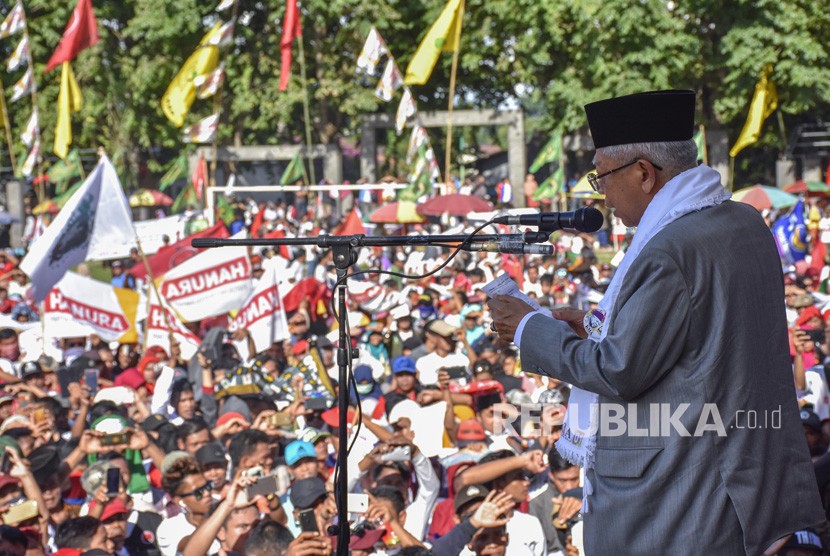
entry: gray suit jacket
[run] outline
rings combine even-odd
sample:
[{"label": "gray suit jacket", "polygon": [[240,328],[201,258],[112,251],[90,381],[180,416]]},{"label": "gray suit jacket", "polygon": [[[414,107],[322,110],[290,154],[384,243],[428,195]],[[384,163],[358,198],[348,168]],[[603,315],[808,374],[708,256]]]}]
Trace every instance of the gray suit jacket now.
[{"label": "gray suit jacket", "polygon": [[[540,315],[529,318],[521,339],[522,370],[553,376],[599,394],[602,426],[598,439],[589,514],[585,515],[585,540],[587,555],[622,554],[701,554],[714,555],[759,554],[784,534],[822,522],[824,517],[798,411],[789,352],[781,267],[773,237],[754,208],[732,201],[682,217],[652,238],[628,272],[609,321],[607,337],[600,343],[582,340],[563,323]],[[626,414],[614,416],[620,404]]]}]

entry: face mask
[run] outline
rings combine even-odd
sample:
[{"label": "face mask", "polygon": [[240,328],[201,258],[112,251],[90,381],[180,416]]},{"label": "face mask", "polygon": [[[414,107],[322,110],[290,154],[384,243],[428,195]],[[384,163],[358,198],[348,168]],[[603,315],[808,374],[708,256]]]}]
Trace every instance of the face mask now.
[{"label": "face mask", "polygon": [[74,359],[80,356],[84,353],[84,347],[72,347],[64,350],[63,355],[65,360],[69,360]]},{"label": "face mask", "polygon": [[367,383],[369,384],[359,384],[356,386],[356,390],[359,394],[364,395],[370,394],[374,387],[375,386],[371,383]]}]

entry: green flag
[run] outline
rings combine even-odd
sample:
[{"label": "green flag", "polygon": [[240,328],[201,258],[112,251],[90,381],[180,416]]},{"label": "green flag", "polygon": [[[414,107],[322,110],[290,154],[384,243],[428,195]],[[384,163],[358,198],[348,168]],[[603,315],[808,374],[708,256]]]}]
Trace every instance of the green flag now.
[{"label": "green flag", "polygon": [[280,185],[293,185],[302,178],[304,185],[307,181],[305,167],[299,150],[296,155],[291,160],[287,166],[280,179]]},{"label": "green flag", "polygon": [[433,188],[432,179],[432,172],[430,162],[428,155],[429,147],[427,143],[423,143],[418,150],[418,156],[412,171],[408,177],[408,186],[399,192],[398,198],[402,201],[409,201],[414,202],[422,196],[432,193]]},{"label": "green flag", "polygon": [[532,164],[529,169],[529,173],[535,173],[544,165],[549,163],[558,161],[561,157],[561,132],[555,132],[551,137],[547,144],[541,150]]},{"label": "green flag", "polygon": [[164,191],[178,180],[187,176],[188,169],[188,165],[186,157],[184,153],[181,153],[170,165],[165,173],[161,178],[159,182],[159,190]]},{"label": "green flag", "polygon": [[532,197],[534,201],[540,201],[544,199],[551,199],[552,197],[560,192],[564,181],[564,169],[560,166],[545,180],[539,186],[537,190]]},{"label": "green flag", "polygon": [[217,218],[222,220],[227,226],[235,220],[235,213],[234,209],[223,194],[218,194],[216,197],[216,202],[215,209]]},{"label": "green flag", "polygon": [[83,171],[78,151],[74,149],[67,154],[66,159],[60,159],[48,169],[47,175],[50,182],[56,184],[56,195],[65,191],[70,181],[83,175]]},{"label": "green flag", "polygon": [[172,213],[180,213],[185,211],[190,206],[198,207],[200,203],[199,202],[198,196],[192,184],[188,183],[175,200],[171,208]]}]

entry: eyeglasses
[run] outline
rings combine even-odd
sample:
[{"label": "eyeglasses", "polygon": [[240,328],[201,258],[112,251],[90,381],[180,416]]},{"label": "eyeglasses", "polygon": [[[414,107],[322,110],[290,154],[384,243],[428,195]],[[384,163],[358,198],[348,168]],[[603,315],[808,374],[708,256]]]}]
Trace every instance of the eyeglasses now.
[{"label": "eyeglasses", "polygon": [[[635,158],[635,159],[623,165],[602,174],[598,174],[594,171],[587,174],[587,180],[595,192],[599,192],[599,184],[600,180],[614,173],[633,165],[638,162],[642,158]],[[649,161],[648,161],[656,170],[661,171],[663,168]]]},{"label": "eyeglasses", "polygon": [[193,490],[192,492],[179,494],[178,497],[184,498],[188,496],[192,496],[198,500],[201,500],[205,495],[210,493],[213,489],[213,481],[208,481],[202,486]]}]

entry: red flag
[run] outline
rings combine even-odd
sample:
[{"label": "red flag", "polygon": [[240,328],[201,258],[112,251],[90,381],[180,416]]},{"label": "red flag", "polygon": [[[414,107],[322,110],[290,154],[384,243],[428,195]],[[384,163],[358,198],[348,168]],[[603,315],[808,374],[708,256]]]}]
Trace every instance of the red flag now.
[{"label": "red flag", "polygon": [[360,215],[357,209],[353,209],[341,226],[339,226],[331,235],[340,236],[362,234],[366,235],[366,230],[361,220]]},{"label": "red flag", "polygon": [[828,161],[827,169],[826,167],[825,183],[829,185],[830,185],[830,158]]},{"label": "red flag", "polygon": [[297,6],[297,0],[286,0],[286,11],[284,19],[284,29],[280,44],[281,52],[281,65],[279,91],[285,91],[288,85],[292,55],[292,43],[294,39],[300,37],[302,33],[300,13]]},{"label": "red flag", "polygon": [[304,300],[307,300],[311,319],[315,321],[321,316],[317,310],[321,301],[327,308],[331,299],[331,294],[327,286],[312,277],[306,277],[295,285],[283,298],[283,306],[286,312],[291,312],[296,311]]},{"label": "red flag", "polygon": [[811,256],[811,262],[810,267],[818,278],[825,264],[825,259],[827,251],[825,244],[820,241],[820,234],[819,230],[815,230],[811,238],[812,247]]},{"label": "red flag", "polygon": [[208,175],[207,165],[204,156],[200,156],[191,176],[191,180],[195,191],[199,200],[203,200],[203,189],[207,183]]},{"label": "red flag", "polygon": [[[229,238],[229,232],[221,221],[213,226],[193,234],[166,247],[162,247],[157,253],[147,258],[149,265],[154,277],[158,278],[175,266],[183,262],[202,250],[191,247],[191,240],[197,238]],[[143,279],[147,274],[143,263],[138,263],[129,271],[134,277]]]},{"label": "red flag", "polygon": [[[280,245],[279,250],[280,256],[290,261],[292,260],[291,246],[286,245]],[[276,229],[264,235],[264,238],[273,238],[278,239],[285,238],[286,234],[284,230],[280,229]],[[260,211],[261,213],[265,211]]]},{"label": "red flag", "polygon": [[65,29],[62,37],[56,49],[47,64],[45,71],[48,72],[65,62],[72,60],[83,50],[96,44],[99,39],[97,21],[94,14],[91,0],[79,0]]}]

